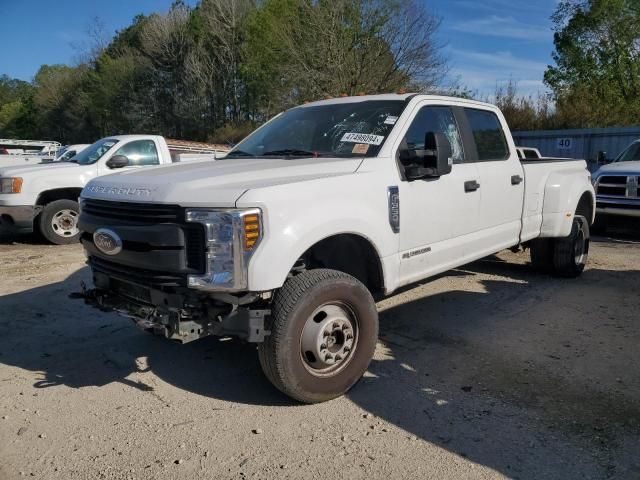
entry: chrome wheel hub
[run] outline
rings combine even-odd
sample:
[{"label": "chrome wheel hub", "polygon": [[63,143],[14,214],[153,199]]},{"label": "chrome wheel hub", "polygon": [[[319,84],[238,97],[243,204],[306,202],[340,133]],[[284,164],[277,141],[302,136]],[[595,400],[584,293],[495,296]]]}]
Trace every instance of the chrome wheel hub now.
[{"label": "chrome wheel hub", "polygon": [[357,344],[357,320],[352,310],[344,304],[338,303],[327,303],[317,308],[307,320],[303,329],[301,341],[301,355],[306,368],[311,373],[318,376],[329,376],[344,368],[350,361]]},{"label": "chrome wheel hub", "polygon": [[66,209],[57,212],[52,216],[51,224],[53,231],[58,235],[62,237],[71,237],[76,235],[80,232],[77,226],[78,218],[78,212]]},{"label": "chrome wheel hub", "polygon": [[581,222],[579,222],[579,228],[578,232],[577,237],[574,244],[574,260],[576,265],[580,265],[585,264],[587,260],[588,250],[588,243],[589,241],[586,234],[584,224]]}]

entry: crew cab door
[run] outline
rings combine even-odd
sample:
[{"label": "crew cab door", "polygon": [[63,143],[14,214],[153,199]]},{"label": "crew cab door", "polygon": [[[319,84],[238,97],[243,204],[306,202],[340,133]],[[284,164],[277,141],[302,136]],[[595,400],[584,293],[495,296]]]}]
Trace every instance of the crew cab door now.
[{"label": "crew cab door", "polygon": [[[100,162],[98,169],[98,175],[104,175],[147,166],[160,165],[158,147],[152,139],[141,139],[139,140],[132,140],[116,149],[109,157]],[[128,161],[128,165],[120,168],[111,168],[108,164],[110,159],[119,155],[127,157]]]},{"label": "crew cab door", "polygon": [[515,147],[508,142],[511,136],[505,121],[494,110],[477,107],[470,108],[465,107],[461,116],[462,129],[466,134],[465,143],[467,155],[466,160],[476,164],[478,172],[479,198],[478,230],[465,253],[468,260],[473,260],[513,246],[518,243],[522,225],[522,220],[525,182],[523,168],[517,155]]},{"label": "crew cab door", "polygon": [[400,263],[399,281],[403,285],[448,269],[460,263],[470,234],[477,230],[480,204],[479,192],[472,187],[478,178],[477,164],[465,162],[465,152],[462,137],[453,107],[445,104],[418,104],[406,132],[401,135],[395,150],[397,159],[401,148],[417,150],[425,149],[425,133],[443,133],[451,145],[452,172],[439,177],[407,180],[402,166],[399,162],[402,180],[398,187],[400,211],[399,253]]}]

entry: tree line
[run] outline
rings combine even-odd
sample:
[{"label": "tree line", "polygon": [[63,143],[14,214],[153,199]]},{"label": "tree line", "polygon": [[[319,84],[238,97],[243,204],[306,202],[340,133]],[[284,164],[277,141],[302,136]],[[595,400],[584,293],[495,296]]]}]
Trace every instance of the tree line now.
[{"label": "tree line", "polygon": [[[57,139],[63,142],[87,142],[111,134],[143,132],[187,139],[234,143],[268,118],[293,105],[330,96],[398,91],[440,91],[471,97],[479,96],[463,88],[452,87],[438,34],[440,21],[420,0],[202,0],[192,8],[177,0],[166,14],[137,15],[130,25],[105,42],[98,35],[78,65],[43,65],[30,83],[0,75],[0,137]],[[618,126],[640,124],[640,0],[560,0],[553,14],[554,40],[553,64],[543,76],[549,92],[532,96],[519,95],[516,81],[497,88],[489,100],[502,108],[513,130]]]},{"label": "tree line", "polygon": [[140,132],[161,134],[173,138],[234,142],[273,115],[293,105],[330,96],[396,91],[401,88],[427,90],[440,85],[447,71],[435,34],[441,21],[416,0],[202,0],[193,9],[178,0],[166,14],[140,15],[108,42],[95,42],[86,59],[77,66],[42,65],[31,83],[0,77],[0,136],[53,138],[65,142],[87,141],[111,134]]}]

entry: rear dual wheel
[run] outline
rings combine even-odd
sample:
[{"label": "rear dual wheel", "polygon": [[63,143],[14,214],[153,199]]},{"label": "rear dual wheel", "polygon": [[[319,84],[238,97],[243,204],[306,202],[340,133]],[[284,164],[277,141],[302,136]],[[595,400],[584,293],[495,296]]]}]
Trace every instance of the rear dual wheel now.
[{"label": "rear dual wheel", "polygon": [[533,266],[539,270],[551,272],[563,277],[572,278],[579,276],[584,270],[588,258],[590,238],[589,222],[584,216],[576,215],[573,220],[571,232],[567,237],[555,239],[547,238],[536,239],[532,241],[530,248],[531,261]]},{"label": "rear dual wheel", "polygon": [[374,300],[365,286],[355,278],[338,271],[326,269],[318,269],[304,272],[289,279],[275,295],[272,311],[271,333],[259,347],[259,359],[265,375],[279,390],[302,403],[315,403],[333,399],[347,392],[364,374],[373,356],[378,336],[378,316]]}]

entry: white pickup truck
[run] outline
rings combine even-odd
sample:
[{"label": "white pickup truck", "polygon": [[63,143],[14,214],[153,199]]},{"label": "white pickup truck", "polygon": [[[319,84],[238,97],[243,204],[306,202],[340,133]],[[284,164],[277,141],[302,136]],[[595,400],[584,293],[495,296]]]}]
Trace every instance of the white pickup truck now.
[{"label": "white pickup truck", "polygon": [[73,144],[61,147],[51,154],[10,154],[4,155],[0,154],[0,168],[11,166],[23,166],[36,165],[45,163],[50,164],[53,162],[64,161],[68,161],[83,150],[89,146],[89,144]]},{"label": "white pickup truck", "polygon": [[265,374],[276,387],[301,402],[319,402],[341,395],[356,383],[368,367],[376,345],[379,319],[373,297],[390,294],[399,288],[505,249],[520,246],[530,247],[533,263],[558,275],[575,278],[584,270],[589,248],[589,228],[594,216],[594,193],[585,161],[550,160],[520,161],[504,117],[494,105],[440,96],[387,94],[325,100],[296,107],[277,116],[237,145],[225,158],[210,162],[126,172],[92,180],[82,192],[81,240],[87,252],[95,288],[84,292],[85,301],[102,309],[112,308],[133,318],[141,327],[182,343],[210,335],[233,335],[258,344],[259,358]]},{"label": "white pickup truck", "polygon": [[228,150],[221,146],[211,146],[186,142],[167,143],[163,137],[154,135],[123,135],[104,138],[85,148],[71,158],[58,162],[0,168],[0,230],[28,232],[36,229],[48,240],[55,244],[68,244],[78,241],[79,233],[77,222],[79,213],[77,200],[82,189],[90,179],[118,171],[139,170],[149,166],[166,165],[183,160],[213,160],[216,153],[223,154]]},{"label": "white pickup truck", "polygon": [[0,167],[19,165],[29,165],[38,164],[45,161],[49,162],[54,161],[59,154],[61,147],[60,142],[50,141],[29,140],[7,139],[0,139]]}]

